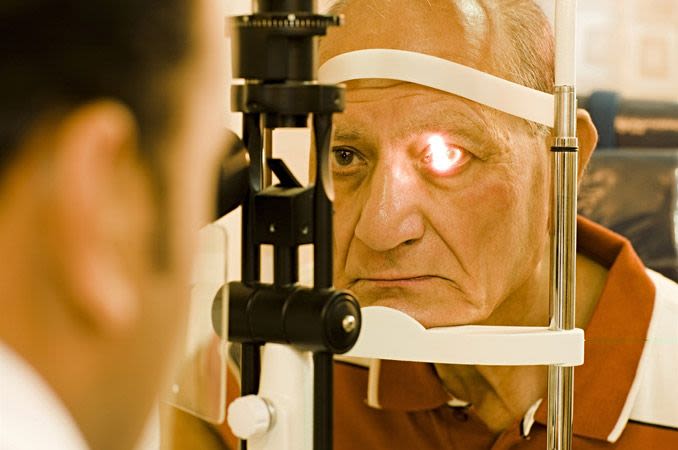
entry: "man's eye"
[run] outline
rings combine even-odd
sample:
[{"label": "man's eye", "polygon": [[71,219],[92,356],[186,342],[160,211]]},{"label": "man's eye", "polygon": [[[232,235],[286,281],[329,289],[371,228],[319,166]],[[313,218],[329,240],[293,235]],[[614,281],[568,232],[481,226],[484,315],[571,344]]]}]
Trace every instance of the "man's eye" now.
[{"label": "man's eye", "polygon": [[359,169],[359,166],[363,165],[365,161],[358,151],[349,147],[334,147],[332,150],[332,165],[335,173],[344,174],[350,174]]},{"label": "man's eye", "polygon": [[346,148],[340,148],[333,150],[335,162],[340,166],[350,166],[356,156],[354,151]]},{"label": "man's eye", "polygon": [[427,170],[441,176],[450,175],[454,174],[462,166],[471,159],[471,155],[465,150],[459,147],[446,143],[440,135],[433,135],[428,140],[426,150],[421,160],[421,165]]}]

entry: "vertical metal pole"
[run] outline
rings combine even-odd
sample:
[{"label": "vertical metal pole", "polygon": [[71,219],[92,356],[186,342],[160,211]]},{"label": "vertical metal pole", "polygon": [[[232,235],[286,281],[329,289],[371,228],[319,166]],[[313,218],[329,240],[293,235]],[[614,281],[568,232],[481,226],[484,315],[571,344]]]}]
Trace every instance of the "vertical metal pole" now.
[{"label": "vertical metal pole", "polygon": [[272,186],[272,175],[270,167],[268,165],[268,160],[273,157],[273,129],[269,128],[265,128],[263,138],[264,146],[263,171],[263,183],[264,187]]},{"label": "vertical metal pole", "polygon": [[[557,86],[555,90],[556,115],[555,134],[551,163],[552,167],[551,220],[552,225],[550,271],[550,329],[555,330],[567,330],[575,328],[576,270],[576,219],[578,156],[578,144],[576,136],[576,100],[574,86]],[[574,367],[549,366],[548,395],[547,446],[548,450],[571,450],[573,409],[573,389]]]},{"label": "vertical metal pole", "polygon": [[331,114],[313,114],[313,127],[316,149],[316,177],[314,191],[314,286],[319,289],[333,287],[333,263],[332,259],[333,251],[333,208],[332,204],[333,196],[332,180],[330,170],[329,152],[331,135],[332,118]]},{"label": "vertical metal pole", "polygon": [[274,285],[279,286],[289,286],[298,282],[298,251],[297,247],[292,247],[274,246]]},{"label": "vertical metal pole", "polygon": [[254,220],[254,196],[263,189],[264,185],[263,175],[264,171],[264,165],[262,153],[263,143],[261,129],[261,115],[257,113],[246,113],[243,117],[243,140],[248,152],[250,160],[249,185],[249,192],[246,200],[243,205],[242,216],[242,272],[241,276],[244,284],[260,280],[260,248],[254,244],[253,230]]},{"label": "vertical metal pole", "polygon": [[[314,194],[314,289],[321,289],[331,288],[333,284],[333,229],[332,225],[333,215],[332,201],[333,197],[332,181],[329,166],[329,155],[332,121],[332,114],[313,114],[313,130],[316,148],[316,176]],[[333,444],[333,357],[331,353],[318,352],[313,354],[314,366],[314,417],[313,440],[314,450],[332,450]]]},{"label": "vertical metal pole", "polygon": [[[254,219],[254,197],[263,187],[263,172],[261,122],[261,116],[257,113],[246,113],[243,117],[243,139],[250,157],[249,192],[246,200],[243,204],[242,213],[242,255],[241,276],[244,283],[257,282],[260,278],[260,249],[254,242],[253,231]],[[241,396],[253,395],[258,392],[260,376],[260,355],[261,345],[254,343],[242,343],[240,367],[241,373]],[[247,441],[241,441],[239,450],[247,450]]]},{"label": "vertical metal pole", "polygon": [[333,420],[333,354],[324,352],[317,352],[313,354],[314,404],[313,450],[332,450],[333,444],[333,430],[332,426]]},{"label": "vertical metal pole", "polygon": [[[551,181],[552,185],[551,200],[551,221],[552,225],[550,271],[550,329],[555,330],[565,330],[575,328],[576,226],[578,166],[578,143],[576,135],[576,24],[576,0],[555,0],[555,85],[554,96],[555,102]],[[572,441],[574,367],[549,366],[548,389],[547,450],[571,450]]]}]

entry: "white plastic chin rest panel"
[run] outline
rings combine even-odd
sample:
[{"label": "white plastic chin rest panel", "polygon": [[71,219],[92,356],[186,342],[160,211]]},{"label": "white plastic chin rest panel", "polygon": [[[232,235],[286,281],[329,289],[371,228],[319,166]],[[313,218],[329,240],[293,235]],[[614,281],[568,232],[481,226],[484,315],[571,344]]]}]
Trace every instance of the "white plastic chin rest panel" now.
[{"label": "white plastic chin rest panel", "polygon": [[362,326],[360,335],[356,344],[347,356],[421,362],[479,365],[546,365],[577,366],[584,363],[584,332],[580,329],[552,331],[545,327],[483,326],[472,325],[426,329],[413,318],[395,309],[377,306],[362,308]]}]

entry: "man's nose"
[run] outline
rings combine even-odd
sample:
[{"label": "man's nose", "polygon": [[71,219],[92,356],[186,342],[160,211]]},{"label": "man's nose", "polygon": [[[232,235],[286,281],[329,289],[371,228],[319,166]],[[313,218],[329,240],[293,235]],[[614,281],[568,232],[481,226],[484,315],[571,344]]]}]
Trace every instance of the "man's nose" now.
[{"label": "man's nose", "polygon": [[359,220],[355,230],[355,236],[366,245],[375,251],[386,251],[394,249],[403,244],[413,243],[423,236],[425,226],[421,211],[424,192],[420,188],[417,175],[401,165],[390,165],[384,161],[379,163],[371,177]]}]

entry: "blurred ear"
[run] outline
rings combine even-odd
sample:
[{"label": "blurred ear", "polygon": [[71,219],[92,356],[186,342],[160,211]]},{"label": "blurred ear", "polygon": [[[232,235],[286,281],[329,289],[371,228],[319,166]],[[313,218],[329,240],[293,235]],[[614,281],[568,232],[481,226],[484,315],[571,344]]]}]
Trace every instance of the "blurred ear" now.
[{"label": "blurred ear", "polygon": [[596,147],[598,140],[598,134],[596,129],[588,112],[582,109],[578,109],[577,114],[577,133],[579,144],[579,158],[578,179],[581,180],[586,167]]},{"label": "blurred ear", "polygon": [[100,101],[79,108],[67,116],[58,126],[51,147],[49,174],[53,191],[46,195],[51,199],[48,238],[52,271],[68,307],[91,328],[103,334],[118,334],[130,328],[138,319],[140,297],[132,273],[134,269],[130,263],[130,255],[143,231],[143,208],[139,208],[139,198],[144,198],[142,171],[133,169],[139,167],[136,144],[136,125],[132,114],[124,105],[108,101]]}]

